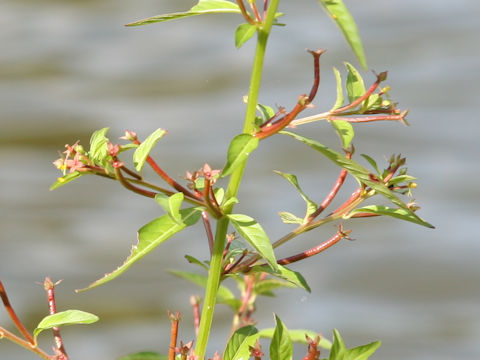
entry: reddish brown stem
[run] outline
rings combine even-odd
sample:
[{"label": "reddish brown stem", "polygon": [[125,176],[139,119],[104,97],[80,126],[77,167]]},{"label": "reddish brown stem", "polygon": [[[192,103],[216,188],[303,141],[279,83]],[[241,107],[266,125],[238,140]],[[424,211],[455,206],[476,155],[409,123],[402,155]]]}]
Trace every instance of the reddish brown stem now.
[{"label": "reddish brown stem", "polygon": [[255,25],[255,21],[251,18],[247,11],[243,2],[243,0],[237,0],[237,3],[244,18],[249,24],[254,25]]},{"label": "reddish brown stem", "polygon": [[346,208],[350,205],[356,200],[360,197],[364,190],[364,188],[359,186],[345,202],[332,212],[332,214],[335,214],[340,212]]},{"label": "reddish brown stem", "polygon": [[405,111],[400,114],[396,115],[378,115],[374,116],[352,117],[329,116],[327,119],[331,121],[335,121],[339,120],[346,121],[350,123],[362,123],[378,121],[405,121],[405,117],[407,113],[407,111]]},{"label": "reddish brown stem", "polygon": [[4,338],[36,354],[41,358],[47,360],[56,360],[56,356],[51,356],[30,342],[19,337],[5,329],[1,327],[0,328],[0,339]]},{"label": "reddish brown stem", "polygon": [[209,216],[207,211],[202,211],[202,219],[207,236],[209,246],[210,254],[212,254],[213,250],[214,240],[214,236],[212,230],[210,221]]},{"label": "reddish brown stem", "polygon": [[[147,156],[147,157],[146,161],[155,172],[166,182],[175,189],[180,192],[184,193],[185,196],[196,199],[197,197],[187,189],[178,183],[165,172],[154,160],[151,156]],[[141,143],[139,140],[135,139],[131,141],[139,146]]]},{"label": "reddish brown stem", "polygon": [[199,327],[200,323],[201,316],[200,309],[200,305],[201,299],[197,296],[191,296],[190,301],[190,303],[192,307],[193,312],[194,324],[195,335],[198,336]]},{"label": "reddish brown stem", "polygon": [[116,179],[127,189],[144,196],[152,198],[156,198],[155,197],[157,193],[147,190],[139,188],[133,185],[125,179],[122,173],[119,168],[115,168],[114,170]]},{"label": "reddish brown stem", "polygon": [[376,89],[381,82],[385,80],[387,76],[387,72],[383,72],[377,75],[377,79],[364,94],[349,104],[343,107],[336,109],[331,113],[334,114],[338,114],[350,109],[354,108],[358,105],[360,104],[368,98]]},{"label": "reddish brown stem", "polygon": [[124,166],[122,166],[121,169],[127,174],[138,180],[142,180],[142,176],[141,176],[137,173],[131,170]]},{"label": "reddish brown stem", "polygon": [[320,49],[316,51],[308,51],[314,56],[314,81],[309,95],[301,95],[298,100],[296,105],[292,111],[273,123],[261,128],[261,130],[257,133],[253,135],[260,139],[264,139],[277,133],[287,126],[296,118],[298,114],[306,108],[313,101],[318,89],[320,82],[320,56],[326,51],[324,50]]},{"label": "reddish brown stem", "polygon": [[255,2],[254,1],[250,3],[250,5],[257,21],[257,22],[261,23],[262,21],[262,19],[258,11],[258,9]]},{"label": "reddish brown stem", "polygon": [[[54,288],[59,282],[54,284],[49,277],[46,277],[44,283],[44,287],[47,294],[47,298],[49,310],[49,314],[53,315],[57,313],[55,296]],[[63,340],[61,336],[59,327],[53,327],[52,329],[54,336],[55,346],[56,344],[55,352],[57,355],[58,360],[69,360],[68,356],[65,349]]]},{"label": "reddish brown stem", "polygon": [[171,360],[175,360],[176,347],[178,334],[178,327],[180,319],[180,315],[178,311],[174,314],[173,314],[169,312],[169,316],[171,321],[171,335],[169,351],[168,359]]},{"label": "reddish brown stem", "polygon": [[348,234],[352,231],[348,230],[345,230],[340,226],[336,234],[328,240],[312,248],[298,254],[278,260],[277,263],[280,265],[285,265],[302,260],[309,257],[313,256],[319,253],[324,251],[338,242],[342,239],[348,237]]},{"label": "reddish brown stem", "polygon": [[220,209],[216,204],[216,198],[214,204],[210,196],[211,192],[211,180],[209,176],[205,176],[204,179],[204,183],[203,196],[205,204],[205,205],[215,218],[219,218],[223,216],[223,215]]},{"label": "reddish brown stem", "polygon": [[16,314],[12,306],[11,305],[9,300],[5,289],[0,279],[0,296],[7,312],[12,320],[14,324],[27,341],[31,344],[34,344],[34,340],[32,336],[29,332],[25,327]]},{"label": "reddish brown stem", "polygon": [[[345,180],[348,173],[346,169],[342,169],[339,176],[336,181],[334,185],[323,201],[319,206],[316,211],[311,214],[307,220],[307,222],[311,222],[319,215],[328,207],[335,197],[343,184]],[[351,159],[352,153],[348,152],[346,156],[349,159]]]}]

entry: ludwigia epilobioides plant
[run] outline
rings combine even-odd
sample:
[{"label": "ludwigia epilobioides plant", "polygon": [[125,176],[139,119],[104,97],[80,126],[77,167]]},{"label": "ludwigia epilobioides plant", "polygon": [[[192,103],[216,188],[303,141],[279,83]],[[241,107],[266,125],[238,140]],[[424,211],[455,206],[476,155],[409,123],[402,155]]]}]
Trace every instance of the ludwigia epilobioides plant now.
[{"label": "ludwigia epilobioides plant", "polygon": [[[238,48],[256,35],[256,45],[242,131],[229,142],[224,168],[213,170],[206,160],[196,171],[187,171],[184,178],[174,179],[165,169],[167,164],[159,163],[149,155],[152,149],[168,132],[161,128],[154,130],[146,139],[140,139],[133,130],[126,131],[120,143],[112,142],[107,136],[108,127],[93,132],[88,149],[78,143],[67,145],[63,156],[53,164],[64,173],[50,188],[55,189],[85,175],[96,175],[116,181],[127,189],[157,202],[165,214],[152,220],[138,230],[138,241],[122,264],[81,291],[91,289],[113,280],[162,243],[188,227],[195,226],[204,236],[210,259],[199,259],[186,254],[188,262],[198,265],[200,272],[172,271],[174,275],[204,287],[204,298],[191,297],[191,305],[194,313],[196,340],[185,342],[178,340],[180,313],[170,314],[171,326],[170,346],[162,352],[140,352],[121,358],[126,359],[205,359],[216,303],[227,304],[233,312],[231,335],[226,346],[209,358],[229,360],[256,359],[293,360],[293,342],[305,343],[306,359],[319,359],[321,351],[327,352],[330,360],[367,359],[381,343],[377,342],[347,350],[339,333],[334,329],[332,343],[313,330],[289,330],[276,314],[274,328],[258,330],[255,326],[254,314],[256,297],[271,294],[278,287],[299,287],[310,292],[307,282],[301,274],[288,268],[289,264],[317,255],[351,235],[349,219],[377,216],[389,216],[428,227],[433,227],[416,214],[418,207],[410,198],[415,178],[407,173],[404,157],[393,154],[383,169],[371,156],[354,157],[354,127],[366,122],[393,121],[406,124],[407,111],[401,110],[389,96],[389,86],[382,86],[387,77],[387,72],[374,73],[374,79],[366,86],[360,72],[347,62],[345,87],[340,70],[333,69],[337,84],[335,102],[331,108],[308,117],[301,117],[302,112],[313,104],[320,82],[320,60],[325,50],[307,50],[313,61],[313,79],[310,89],[294,98],[292,107],[272,107],[258,103],[264,57],[270,32],[283,13],[278,12],[279,0],[236,0],[201,0],[188,11],[156,16],[128,24],[136,26],[206,14],[234,13],[245,20],[235,31],[235,44]],[[297,140],[317,152],[321,160],[332,162],[339,167],[325,198],[317,203],[320,194],[305,194],[294,174],[275,171],[296,189],[306,204],[304,214],[279,212],[281,222],[295,226],[278,239],[270,239],[260,224],[249,215],[234,212],[235,204],[242,201],[237,195],[248,159],[271,136],[282,137],[285,142]],[[68,359],[59,329],[60,325],[92,322],[98,320],[94,315],[75,310],[57,313],[53,291],[54,285],[48,277],[45,282],[51,314],[43,319],[32,336],[16,316],[1,285],[0,290],[4,304],[23,337],[18,337],[0,327],[0,335],[29,349],[45,359]],[[341,0],[319,0],[328,15],[336,22],[364,69],[367,65],[355,22]],[[275,257],[275,249],[306,232],[329,223],[336,223],[336,231],[313,248],[307,249],[300,248],[283,258]],[[337,149],[327,147],[317,140],[295,133],[294,128],[319,121],[328,121],[340,139]],[[36,337],[42,330],[53,328],[56,354],[50,355],[37,347]],[[335,208],[330,207],[349,175],[356,179],[358,186],[343,203]],[[234,279],[239,289],[238,297],[222,282],[228,278]],[[144,178],[141,170],[148,165],[159,178],[151,180]],[[269,340],[268,350],[261,345]]]}]

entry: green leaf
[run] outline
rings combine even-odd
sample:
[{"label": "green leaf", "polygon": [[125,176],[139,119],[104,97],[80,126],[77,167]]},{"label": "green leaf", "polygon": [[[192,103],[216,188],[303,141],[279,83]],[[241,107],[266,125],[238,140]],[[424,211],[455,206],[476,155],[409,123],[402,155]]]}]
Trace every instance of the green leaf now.
[{"label": "green leaf", "polygon": [[255,283],[254,290],[256,294],[260,295],[264,295],[271,296],[271,291],[280,288],[284,287],[289,288],[293,288],[298,287],[292,283],[288,281],[277,279],[266,279],[259,282]]},{"label": "green leaf", "polygon": [[54,327],[58,327],[67,325],[84,324],[88,324],[93,323],[99,320],[99,319],[96,315],[86,312],[78,310],[66,310],[55,314],[44,317],[39,323],[34,331],[34,336],[35,342],[38,335],[44,330],[50,329]]},{"label": "green leaf", "polygon": [[125,26],[136,26],[159,22],[162,22],[177,19],[194,16],[205,14],[232,13],[241,14],[239,7],[235,4],[229,1],[221,0],[199,0],[199,2],[188,11],[166,14],[158,15],[134,22],[128,24]]},{"label": "green leaf", "polygon": [[391,208],[386,206],[378,205],[371,205],[367,206],[353,210],[347,216],[348,219],[355,214],[360,213],[369,213],[388,216],[411,222],[424,226],[431,228],[434,228],[434,226],[416,216],[412,216],[412,212],[401,208]]},{"label": "green leaf", "polygon": [[57,179],[57,181],[53,183],[50,187],[50,191],[54,190],[84,175],[88,173],[84,172],[75,171]]},{"label": "green leaf", "polygon": [[90,142],[90,149],[88,153],[89,158],[96,164],[103,164],[108,156],[108,140],[105,135],[110,128],[107,127],[94,132],[91,137]]},{"label": "green leaf", "polygon": [[[306,339],[306,335],[313,339],[318,335],[317,333],[309,330],[299,329],[289,330],[288,331],[291,339],[293,343],[307,344],[310,342]],[[275,328],[267,328],[259,331],[259,337],[264,338],[272,338],[274,333]],[[328,339],[321,337],[318,345],[325,349],[330,349],[332,345]]]},{"label": "green leaf", "polygon": [[263,121],[262,123],[270,119],[275,115],[275,111],[272,107],[265,105],[261,104],[257,104],[257,109],[260,113],[262,117]]},{"label": "green leaf", "polygon": [[300,218],[293,214],[288,212],[279,212],[278,214],[280,217],[283,223],[292,224],[302,224],[304,223],[304,219]]},{"label": "green leaf", "polygon": [[337,68],[333,67],[333,71],[335,76],[336,82],[336,101],[334,105],[330,111],[333,111],[339,108],[343,105],[344,101],[343,87],[341,75],[340,71]]},{"label": "green leaf", "polygon": [[223,360],[248,360],[250,357],[250,347],[254,346],[256,341],[258,338],[258,330],[253,326],[249,325],[236,330],[230,338],[226,346],[223,357]]},{"label": "green leaf", "polygon": [[333,121],[329,121],[332,125],[340,138],[342,144],[342,148],[344,149],[348,149],[354,137],[354,131],[353,127],[349,122],[342,120],[331,120]]},{"label": "green leaf", "polygon": [[293,360],[293,345],[287,328],[279,318],[276,314],[275,319],[276,325],[270,346],[270,360]]},{"label": "green leaf", "polygon": [[350,349],[347,349],[338,331],[334,328],[334,341],[330,353],[329,360],[365,360],[369,358],[376,350],[381,344],[380,340],[369,344]]},{"label": "green leaf", "polygon": [[133,160],[135,168],[139,173],[142,169],[148,156],[152,149],[155,145],[167,132],[166,130],[159,128],[147,137],[138,147],[135,151],[133,155]]},{"label": "green leaf", "polygon": [[196,207],[179,210],[182,217],[181,225],[176,222],[168,215],[162,216],[152,221],[138,230],[138,241],[137,245],[132,247],[131,253],[122,265],[112,272],[107,274],[84,289],[77,290],[77,292],[88,290],[113,280],[124,272],[136,262],[152,251],[162,243],[185,228],[194,224],[200,219],[203,208]]},{"label": "green leaf", "polygon": [[311,214],[316,211],[318,207],[316,203],[311,200],[303,191],[299,185],[296,175],[292,174],[284,173],[280,171],[275,170],[274,172],[280,175],[294,186],[306,203],[307,206],[305,218],[306,218]]},{"label": "green leaf", "polygon": [[169,196],[162,193],[159,193],[154,197],[157,202],[166,212],[171,218],[173,220],[178,224],[182,224],[182,217],[180,213],[180,208],[182,203],[184,199],[184,193],[179,192]]},{"label": "green leaf", "polygon": [[339,27],[344,35],[347,41],[357,57],[358,60],[364,69],[367,70],[367,63],[362,44],[355,21],[342,0],[319,0],[328,14]]},{"label": "green leaf", "polygon": [[155,352],[139,352],[134,354],[123,356],[117,360],[168,360],[168,356],[159,354]]},{"label": "green leaf", "polygon": [[346,87],[350,103],[365,94],[366,91],[363,79],[359,72],[354,66],[347,62],[344,64],[347,68],[348,72],[346,83]]},{"label": "green leaf", "polygon": [[190,255],[185,255],[185,257],[189,263],[195,264],[201,267],[207,271],[208,271],[208,267],[202,262],[196,258]]},{"label": "green leaf", "polygon": [[248,23],[244,23],[240,25],[236,28],[235,35],[235,45],[238,49],[239,48],[252,37],[255,33],[257,29],[258,28],[254,25]]},{"label": "green leaf", "polygon": [[365,158],[369,163],[376,171],[378,175],[381,175],[381,172],[375,160],[371,157],[365,154],[361,154],[361,156]]},{"label": "green leaf", "polygon": [[246,215],[240,214],[229,214],[228,217],[238,233],[254,247],[258,252],[268,263],[272,269],[276,271],[278,267],[274,253],[273,248],[267,235],[261,226],[252,218]]},{"label": "green leaf", "polygon": [[241,134],[234,137],[230,144],[227,155],[227,162],[222,171],[221,176],[222,178],[230,174],[247,159],[251,152],[257,148],[259,141],[259,139],[249,134]]},{"label": "green leaf", "polygon": [[267,266],[254,266],[249,272],[266,272],[274,276],[288,281],[295,285],[304,289],[308,292],[312,292],[308,284],[302,275],[298,272],[289,269],[281,265],[277,265],[277,270],[273,270]]},{"label": "green leaf", "polygon": [[425,222],[409,209],[406,204],[399,199],[384,183],[372,179],[372,174],[362,166],[354,161],[335,151],[316,141],[291,132],[281,131],[280,133],[291,136],[297,140],[302,142],[323,154],[326,157],[339,166],[345,169],[360,182],[368,186],[404,210],[419,221],[425,226],[432,227],[431,225]]},{"label": "green leaf", "polygon": [[[241,303],[227,287],[221,284],[218,289],[217,296],[217,303],[225,304],[231,307],[235,311],[240,307]],[[201,287],[206,288],[208,276],[191,272],[172,270],[168,270],[169,273],[173,275],[188,281],[192,283]]]}]

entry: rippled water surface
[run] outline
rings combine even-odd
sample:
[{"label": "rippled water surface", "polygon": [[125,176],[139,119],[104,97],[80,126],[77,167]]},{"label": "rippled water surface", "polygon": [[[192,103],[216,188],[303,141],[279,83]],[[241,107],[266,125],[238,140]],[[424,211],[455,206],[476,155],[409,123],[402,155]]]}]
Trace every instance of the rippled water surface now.
[{"label": "rippled water surface", "polygon": [[[51,163],[65,143],[88,142],[90,132],[109,125],[112,140],[129,128],[144,136],[160,126],[170,131],[155,150],[155,157],[176,177],[207,162],[221,168],[229,139],[240,131],[243,112],[242,97],[247,91],[252,43],[236,51],[232,34],[240,19],[232,15],[209,16],[136,28],[123,28],[124,23],[159,13],[187,9],[191,1],[86,1],[8,0],[0,3],[0,169],[0,275],[19,314],[31,328],[45,315],[44,289],[35,284],[46,276],[65,280],[57,289],[59,309],[78,308],[101,315],[99,324],[66,328],[64,336],[72,359],[110,360],[139,349],[163,350],[168,346],[168,322],[165,309],[183,311],[182,339],[191,340],[189,298],[192,288],[168,275],[165,269],[185,267],[195,270],[182,259],[185,252],[206,259],[205,241],[190,230],[163,245],[114,282],[81,295],[72,292],[117,267],[130,251],[138,228],[161,213],[156,204],[123,191],[118,184],[88,176],[69,186],[50,193],[47,188],[59,175]],[[436,231],[387,219],[350,223],[356,241],[342,243],[320,256],[293,267],[305,274],[312,288],[312,295],[299,290],[280,291],[278,297],[259,301],[259,327],[272,327],[271,312],[277,312],[290,328],[312,328],[329,335],[332,328],[338,328],[350,346],[380,339],[384,342],[375,358],[394,360],[423,360],[480,359],[480,320],[479,243],[475,225],[479,218],[478,106],[480,73],[478,38],[480,5],[472,1],[366,1],[346,1],[360,26],[370,67],[378,71],[388,69],[392,96],[409,110],[410,127],[387,123],[357,127],[356,149],[380,158],[400,152],[408,157],[410,172],[419,177],[415,198],[422,206],[420,215],[436,225]],[[316,110],[328,109],[334,100],[334,79],[330,69],[344,61],[355,62],[343,39],[314,0],[284,1],[286,28],[276,28],[270,43],[260,101],[289,107],[309,88],[312,76],[311,59],[304,48],[329,48],[323,58],[322,83],[316,103]],[[335,168],[313,156],[295,143],[271,139],[255,154],[245,176],[256,179],[241,190],[238,212],[253,206],[252,214],[275,239],[286,231],[276,215],[277,210],[301,211],[302,201],[271,169],[296,173],[307,190],[321,200],[336,175]],[[220,347],[229,328],[229,310],[218,307],[218,335],[210,350]],[[34,356],[3,341],[0,345],[0,359],[29,360]],[[305,130],[322,142],[335,146],[335,136],[327,126],[313,123]],[[328,227],[298,239],[301,248],[311,246],[331,235],[335,228]],[[1,311],[0,324],[9,327],[6,313]],[[41,337],[48,347],[49,336]]]}]

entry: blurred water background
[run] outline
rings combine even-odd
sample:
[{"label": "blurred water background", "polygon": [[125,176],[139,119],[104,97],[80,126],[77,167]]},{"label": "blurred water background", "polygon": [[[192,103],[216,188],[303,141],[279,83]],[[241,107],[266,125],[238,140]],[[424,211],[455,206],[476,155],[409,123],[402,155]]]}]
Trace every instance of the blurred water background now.
[{"label": "blurred water background", "polygon": [[[109,125],[112,140],[131,128],[143,138],[159,126],[170,131],[153,152],[160,163],[175,177],[200,167],[206,161],[216,168],[222,167],[228,141],[240,131],[244,108],[242,97],[247,91],[253,42],[236,51],[232,35],[241,18],[229,15],[208,16],[127,29],[122,24],[156,14],[187,9],[194,1],[113,0],[93,1],[3,0],[0,4],[0,230],[0,276],[18,313],[31,329],[46,313],[43,287],[36,284],[47,276],[64,281],[57,289],[58,309],[76,308],[98,314],[102,320],[94,325],[65,328],[63,333],[71,359],[107,360],[138,350],[167,351],[169,326],[166,309],[182,311],[181,338],[188,342],[192,337],[189,295],[203,292],[165,273],[167,268],[197,269],[182,258],[185,253],[207,259],[205,240],[189,230],[164,244],[115,281],[81,295],[73,292],[117,267],[128,254],[138,228],[161,213],[157,204],[124,191],[117,183],[89,176],[51,193],[48,186],[60,175],[51,164],[65,143],[87,142],[92,131]],[[371,70],[388,70],[392,97],[410,110],[408,127],[393,123],[357,126],[356,151],[383,158],[399,152],[408,157],[409,172],[419,177],[415,198],[422,207],[419,214],[437,226],[436,231],[389,219],[377,219],[347,223],[355,242],[342,242],[322,255],[292,267],[305,275],[312,288],[312,295],[299,290],[279,291],[277,298],[259,300],[259,327],[273,327],[272,311],[277,313],[290,328],[311,328],[330,336],[331,328],[339,328],[349,347],[380,339],[384,342],[374,358],[394,360],[480,359],[480,313],[479,242],[476,224],[479,218],[478,107],[480,8],[478,1],[364,1],[346,1],[358,24]],[[311,86],[312,72],[311,57],[304,48],[329,48],[322,58],[322,84],[312,113],[330,108],[334,100],[334,79],[331,68],[346,60],[358,65],[337,29],[314,0],[283,1],[286,27],[273,29],[260,101],[289,107]],[[251,213],[275,239],[289,229],[276,215],[276,210],[302,211],[302,200],[272,169],[296,173],[307,192],[320,201],[335,178],[338,169],[290,139],[271,139],[263,144],[247,167],[246,180],[256,177],[241,190],[238,212],[253,206]],[[223,343],[229,328],[230,311],[220,305],[211,353]],[[304,130],[322,142],[335,147],[337,139],[327,124],[310,124]],[[37,359],[26,351],[1,340],[0,358],[11,360]],[[299,248],[307,248],[332,235],[333,225],[299,238]],[[6,313],[1,310],[0,324],[11,329]],[[41,341],[49,349],[50,337],[42,334]],[[375,80],[371,74],[364,75],[368,82]]]}]

